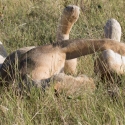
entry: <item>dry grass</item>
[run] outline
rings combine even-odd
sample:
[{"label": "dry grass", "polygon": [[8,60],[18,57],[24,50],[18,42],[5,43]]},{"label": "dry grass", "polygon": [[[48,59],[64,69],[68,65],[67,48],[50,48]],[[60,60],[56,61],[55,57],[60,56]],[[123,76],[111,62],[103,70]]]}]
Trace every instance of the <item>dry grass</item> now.
[{"label": "dry grass", "polygon": [[[3,125],[61,125],[124,125],[125,123],[125,95],[124,91],[125,87],[124,82],[125,80],[123,76],[121,85],[113,84],[110,88],[105,85],[109,81],[102,82],[94,75],[93,70],[93,56],[90,55],[83,58],[79,58],[78,74],[86,74],[96,79],[97,89],[94,93],[90,93],[79,91],[77,95],[73,95],[69,100],[65,95],[65,93],[59,96],[59,98],[55,97],[52,85],[44,94],[40,89],[34,88],[33,87],[30,93],[26,92],[24,96],[17,96],[15,88],[11,87],[10,86],[9,90],[3,87],[0,91],[0,124]],[[71,31],[70,38],[103,38],[103,28],[106,22],[109,18],[113,18],[117,19],[120,23],[122,27],[122,39],[124,42],[125,36],[125,30],[124,9],[125,1],[123,0],[84,0],[84,3],[81,3],[81,0],[0,0],[0,11],[4,14],[4,18],[2,22],[0,22],[0,39],[9,53],[13,51],[18,48],[25,46],[41,45],[55,41],[56,31],[58,20],[63,9],[65,5],[72,4],[78,4],[81,8],[81,13],[79,19]]]}]

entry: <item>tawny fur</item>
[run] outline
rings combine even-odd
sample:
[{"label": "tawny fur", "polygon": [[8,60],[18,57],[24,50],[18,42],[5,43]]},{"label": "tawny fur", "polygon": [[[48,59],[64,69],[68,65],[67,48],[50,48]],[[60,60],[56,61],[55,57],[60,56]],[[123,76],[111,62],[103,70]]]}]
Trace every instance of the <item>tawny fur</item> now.
[{"label": "tawny fur", "polygon": [[[95,68],[95,73],[99,72],[101,75],[102,76],[106,78],[106,76],[109,80],[109,75],[113,74],[111,73],[124,74],[125,70],[125,56],[122,56],[116,52],[112,51],[114,50],[109,49],[104,51],[103,51],[101,55],[99,57],[95,62],[96,62],[95,65],[96,63]],[[117,20],[113,19],[111,19],[107,21],[104,31],[105,31],[105,37],[115,40],[118,40],[116,41],[120,42],[121,36],[121,27]]]},{"label": "tawny fur", "polygon": [[[80,12],[80,8],[78,6],[72,5],[67,6],[65,9],[64,9],[60,19],[59,22],[58,28],[57,31],[57,41],[66,40],[70,39],[69,38],[69,34],[72,28],[72,27],[77,20],[78,20]],[[64,68],[64,72],[67,73],[73,74],[77,72],[77,68],[76,70],[77,64],[77,59],[73,59],[71,60],[66,60]]]},{"label": "tawny fur", "polygon": [[[69,34],[71,29],[73,25],[77,20],[79,16],[80,10],[79,12],[79,7],[78,7],[74,5],[69,5],[64,9],[59,22],[57,33],[57,41],[59,41],[69,39]],[[60,74],[58,74],[60,72],[60,69],[58,72],[58,68],[56,71],[56,68],[57,64],[59,68],[59,66],[63,68],[61,69],[63,72],[63,69],[67,69],[68,73],[75,73],[76,69],[77,61],[77,59],[68,60],[66,64],[65,62],[65,67],[59,63],[58,64],[56,63],[54,67],[54,69],[51,65],[49,59],[48,62],[48,66],[46,62],[45,64],[46,66],[44,67],[50,67],[50,71],[46,70],[47,71],[40,74],[39,75],[39,70],[43,70],[39,68],[37,71],[38,72],[33,72],[33,76],[35,76],[31,79],[36,82],[36,84],[40,83],[40,82],[41,79],[37,78],[43,76],[43,79],[45,79],[49,78],[45,76],[51,76],[51,74],[53,75],[57,74],[56,77],[53,78],[56,78],[56,82],[57,81],[57,77],[60,77]],[[18,65],[19,60],[23,54],[30,50],[31,49],[35,47],[26,47],[18,50],[9,55],[9,56],[5,61],[4,65],[2,66],[5,67],[7,67],[5,71],[2,73],[2,77],[3,76],[8,73],[7,72],[11,71],[11,74],[15,74],[13,70],[9,70],[14,68],[11,67],[17,67],[13,65],[15,65],[16,61]],[[75,85],[74,83],[73,86],[76,86],[76,82],[81,83],[81,79],[83,80],[82,83],[84,80],[84,78],[80,77],[82,79],[74,78],[76,77],[69,76],[65,74],[63,74],[62,81],[60,81],[60,85],[63,84],[64,86],[64,83],[66,88],[67,82],[69,82],[69,79],[66,78],[69,78],[73,80],[71,81],[75,81]],[[58,55],[57,53],[57,55],[52,57],[53,58],[51,63],[52,63],[53,66],[53,62],[54,60],[59,58],[61,62],[62,60]],[[10,77],[9,74],[6,78],[6,80],[9,79],[7,80],[11,79],[13,81],[15,76],[14,75]],[[36,62],[38,60],[39,58],[36,58]],[[71,91],[73,90],[70,87]],[[89,85],[89,80],[88,83]],[[78,86],[80,87],[79,84]],[[64,60],[63,61],[64,63]],[[6,66],[5,65],[6,63]],[[56,72],[53,72],[54,71]],[[86,77],[87,79],[87,76]],[[93,83],[94,85],[94,82]]]},{"label": "tawny fur", "polygon": [[78,20],[80,12],[80,8],[77,6],[73,5],[69,5],[65,7],[63,11],[60,20],[59,18],[59,22],[57,30],[57,35],[56,40],[59,41],[65,40],[69,39],[69,34],[72,28],[72,27],[77,20]]},{"label": "tawny fur", "polygon": [[[83,89],[89,90],[90,86],[93,86],[93,90],[95,87],[94,81],[86,76],[72,77],[74,76],[63,74],[65,73],[60,73],[56,75],[55,75],[53,79],[55,81],[56,81],[54,88],[55,88],[56,92],[61,93],[61,91],[66,91],[66,92],[68,95],[72,93],[73,94],[81,89],[85,90]],[[80,13],[79,9],[81,9],[77,6],[73,5],[70,5],[66,7],[63,12],[60,19],[57,31],[57,41],[68,40],[69,38],[69,34],[71,30],[73,25],[77,20],[79,17],[79,13]],[[73,59],[69,60],[66,60],[64,68],[64,72],[67,73],[73,74],[77,72],[76,68],[77,64],[77,59]]]},{"label": "tawny fur", "polygon": [[[30,46],[32,47],[27,47],[21,48],[15,51],[8,56],[4,58],[4,60],[1,65],[1,69],[0,69],[2,73],[1,72],[1,76],[7,76],[4,78],[9,80],[8,81],[14,80],[15,76],[15,71],[18,66],[19,61],[22,55],[33,48],[35,48],[35,46]],[[9,73],[11,74],[13,75],[9,75]]]},{"label": "tawny fur", "polygon": [[[63,39],[69,38],[69,34],[71,29],[73,25],[77,20],[79,16],[79,7],[72,5],[68,5],[70,6],[65,7],[62,14],[59,24],[57,32],[57,40],[59,41]],[[15,61],[19,60],[23,54],[30,50],[31,49],[36,47],[34,46],[30,46],[32,47],[25,47],[17,50],[10,54],[7,59],[6,59],[4,64],[2,67],[5,67],[5,63],[6,64],[6,68],[8,64],[8,67],[9,68],[12,69],[10,68],[14,63],[15,65]],[[73,67],[72,65],[72,69],[74,69],[76,66]],[[1,65],[3,65],[2,64],[4,60],[2,60]],[[6,72],[8,72],[9,69],[8,69],[7,70]]]},{"label": "tawny fur", "polygon": [[[61,71],[64,67],[65,61],[67,59],[71,59],[86,55],[91,54],[98,51],[103,51],[107,49],[112,49],[113,51],[118,53],[122,55],[125,55],[125,45],[124,43],[120,43],[116,41],[108,39],[99,39],[101,40],[93,39],[78,39],[76,40],[67,40],[60,42],[55,43],[52,45],[46,45],[34,48],[30,50],[22,56],[21,60],[20,60],[18,69],[21,75],[22,79],[26,77],[27,75],[30,76],[33,81],[41,81],[41,80],[49,78],[61,72]],[[2,67],[0,71],[2,79],[4,80],[5,79],[8,83],[10,79],[6,79],[8,75],[5,71],[7,67],[6,66],[4,63],[5,67]],[[9,69],[10,71],[7,72],[9,72],[12,77],[14,75],[12,74],[11,74],[11,69]]]},{"label": "tawny fur", "polygon": [[93,79],[88,77],[84,75],[79,76],[75,77],[71,76],[72,75],[67,75],[63,73],[61,73],[57,75],[54,77],[55,84],[54,89],[56,90],[57,94],[59,94],[63,92],[67,92],[66,93],[68,96],[71,95],[75,94],[81,90],[82,91],[90,91],[88,92],[95,90],[95,85]]},{"label": "tawny fur", "polygon": [[102,79],[106,78],[107,79],[109,80],[113,78],[114,75],[115,77],[117,73],[117,75],[121,75],[125,74],[125,56],[121,56],[123,55],[117,53],[110,49],[106,49],[108,50],[103,51],[98,60],[98,70],[96,67],[96,72],[98,71],[101,75]]},{"label": "tawny fur", "polygon": [[108,73],[110,71],[111,72],[119,74],[124,74],[125,72],[125,56],[122,56],[119,54],[110,49],[103,51],[102,55],[103,61],[105,61],[106,66],[108,70]]}]

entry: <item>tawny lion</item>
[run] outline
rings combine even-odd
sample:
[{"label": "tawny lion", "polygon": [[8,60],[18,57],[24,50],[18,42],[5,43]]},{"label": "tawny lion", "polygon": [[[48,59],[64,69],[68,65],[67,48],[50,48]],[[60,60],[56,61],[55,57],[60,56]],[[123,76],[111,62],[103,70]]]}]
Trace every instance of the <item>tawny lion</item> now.
[{"label": "tawny lion", "polygon": [[[58,27],[57,30],[57,39],[56,39],[57,41],[68,40],[69,38],[69,34],[72,28],[72,27],[77,20],[78,20],[80,12],[80,8],[78,6],[72,5],[70,5],[66,7],[63,12],[59,21]],[[68,60],[66,60],[64,68],[64,72],[67,73],[73,74],[76,73],[77,61],[77,57],[76,59]]]},{"label": "tawny lion", "polygon": [[[69,5],[64,9],[60,19],[57,31],[57,40],[59,41],[67,39],[69,39],[69,34],[71,29],[73,25],[77,20],[79,16],[80,10],[79,12],[79,7],[74,5]],[[54,76],[55,85],[54,89],[55,88],[58,92],[68,87],[70,91],[77,91],[76,86],[80,88],[82,88],[86,86],[85,82],[86,84],[87,82],[87,86],[92,86],[92,88],[94,88],[93,86],[95,86],[94,81],[93,82],[92,78],[85,77],[85,75],[83,76],[74,77],[69,75],[63,74],[63,76],[62,73]],[[5,61],[2,67],[2,69],[5,68],[5,72],[2,72],[2,76],[6,76],[6,73],[10,74],[14,74],[12,75],[13,76],[9,75],[5,78],[7,81],[11,79],[13,82],[16,75],[13,70],[14,67],[16,71],[17,65],[18,67],[18,62],[23,54],[30,50],[31,49],[36,47],[34,46],[31,47],[25,47],[18,50],[9,55]],[[77,59],[73,59],[67,62],[65,66],[68,72],[73,73],[75,73],[77,63]],[[70,84],[72,84],[72,88],[68,86],[67,85],[67,81],[68,83],[70,79]],[[49,72],[51,72],[50,70]],[[57,87],[58,85],[58,89]],[[63,72],[63,69],[62,70]]]},{"label": "tawny lion", "polygon": [[[110,49],[103,51],[102,53],[96,61],[95,69],[95,73],[100,73],[102,78],[106,78],[111,79],[112,76],[110,76],[114,73],[119,74],[117,75],[124,74],[125,72],[125,56],[123,56],[114,51]],[[120,42],[121,36],[121,27],[118,21],[114,19],[109,19],[106,24],[104,30],[106,39],[107,38],[111,38],[109,39],[118,40],[116,41]]]},{"label": "tawny lion", "polygon": [[[55,84],[54,89],[55,87],[56,92],[61,93],[61,91],[66,91],[66,92],[69,96],[69,92],[71,94],[73,94],[81,89],[82,90],[86,89],[88,91],[90,87],[93,91],[95,88],[94,80],[93,79],[86,76],[85,75],[74,77],[70,75],[67,75],[63,73],[59,73],[53,77]],[[64,40],[68,40],[69,38],[69,34],[74,24],[78,19],[80,11],[78,10],[81,9],[77,6],[73,5],[70,5],[66,7],[63,12],[60,19],[59,18],[59,22],[57,30],[57,40],[58,42]],[[77,64],[77,57],[76,59],[66,60],[64,68],[64,72],[67,73],[73,74],[77,72],[76,68]]]},{"label": "tawny lion", "polygon": [[55,75],[53,79],[54,79],[55,85],[54,83],[54,88],[56,92],[56,94],[62,94],[60,93],[65,92],[67,96],[73,95],[79,92],[80,91],[88,92],[92,92],[94,91],[96,87],[95,88],[94,80],[85,75],[81,75],[76,77],[70,76],[72,75],[67,75],[63,73],[58,73],[60,74]]},{"label": "tawny lion", "polygon": [[[21,75],[22,79],[29,78],[31,78],[34,82],[35,84],[39,84],[42,80],[50,78],[55,75],[60,73],[62,69],[63,69],[65,64],[65,60],[72,59],[82,56],[86,55],[91,54],[98,51],[103,51],[107,49],[109,49],[113,50],[113,51],[125,56],[125,45],[124,43],[120,43],[116,41],[108,39],[84,39],[77,39],[75,40],[67,40],[55,43],[52,45],[46,45],[37,47],[30,50],[22,56],[22,57],[19,62],[18,69]],[[3,64],[0,71],[2,79],[3,79],[7,82],[9,82],[13,76],[14,79],[15,70],[14,67],[10,69],[7,67],[6,63],[3,63]],[[7,73],[7,69],[9,70]]]},{"label": "tawny lion", "polygon": [[[65,7],[62,14],[58,25],[57,34],[57,40],[59,41],[64,39],[68,39],[69,38],[69,34],[71,29],[73,25],[77,20],[79,16],[80,10],[79,12],[79,7],[78,7],[74,5],[70,5],[66,7]],[[22,55],[28,51],[33,48],[35,48],[35,46],[30,46],[32,47],[27,47],[21,48],[15,51],[9,55],[5,61],[6,65],[11,68],[15,63],[15,61],[17,62],[21,57]],[[4,60],[1,60],[1,66],[2,64]],[[75,67],[77,66],[73,66],[73,70]],[[0,50],[3,51],[3,49]]]}]

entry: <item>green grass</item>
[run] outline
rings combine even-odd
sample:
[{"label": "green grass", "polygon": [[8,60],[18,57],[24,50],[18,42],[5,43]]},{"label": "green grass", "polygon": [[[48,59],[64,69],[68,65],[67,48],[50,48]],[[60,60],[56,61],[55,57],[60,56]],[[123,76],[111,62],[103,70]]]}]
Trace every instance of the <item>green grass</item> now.
[{"label": "green grass", "polygon": [[[124,83],[125,81],[122,77],[122,85],[118,86],[119,85],[114,84],[108,89],[104,83],[97,79],[93,72],[93,60],[91,56],[86,56],[79,59],[78,74],[85,74],[91,76],[97,80],[96,84],[100,84],[99,85],[95,92],[91,93],[83,92],[82,90],[77,93],[77,95],[72,95],[69,100],[65,95],[65,93],[59,96],[59,98],[55,97],[53,89],[53,86],[51,87],[44,93],[37,88],[32,88],[31,93],[25,92],[25,95],[19,97],[16,93],[16,88],[10,87],[9,90],[5,88],[0,88],[0,124],[3,125],[125,125],[125,93],[124,91],[125,87]],[[106,22],[109,18],[113,18],[117,19],[120,23],[122,27],[122,42],[125,38],[125,27],[124,10],[125,0],[84,0],[84,3],[82,5],[80,0],[0,0],[0,11],[2,11],[4,15],[4,19],[3,22],[0,22],[0,41],[2,41],[8,53],[13,52],[15,49],[26,46],[41,45],[49,43],[54,42],[56,37],[56,31],[59,18],[64,7],[69,4],[73,4],[77,3],[82,8],[79,19],[75,25],[74,25],[70,35],[70,39],[79,38],[103,38],[103,28]],[[111,93],[107,91],[107,89],[112,91]],[[6,7],[2,10],[3,6]]]}]

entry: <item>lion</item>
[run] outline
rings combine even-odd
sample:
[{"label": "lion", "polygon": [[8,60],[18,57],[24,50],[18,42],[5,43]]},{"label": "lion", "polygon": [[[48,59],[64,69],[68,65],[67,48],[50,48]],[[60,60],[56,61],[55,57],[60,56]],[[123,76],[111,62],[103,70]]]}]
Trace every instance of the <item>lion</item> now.
[{"label": "lion", "polygon": [[59,94],[63,94],[61,93],[66,92],[66,95],[69,96],[75,95],[79,92],[81,91],[84,92],[93,92],[96,88],[95,84],[93,79],[85,75],[81,75],[76,77],[70,76],[72,75],[67,75],[63,73],[59,73],[59,74],[54,76],[54,78],[53,78],[55,83],[54,87],[57,97]]},{"label": "lion", "polygon": [[[113,73],[114,75],[114,73],[119,75],[124,74],[125,66],[125,56],[123,56],[114,51],[110,49],[106,49],[108,50],[104,50],[99,56],[95,62],[95,72],[97,75],[98,71],[101,75],[102,80],[103,79],[105,78],[109,80],[111,79],[112,75]],[[118,21],[114,19],[109,19],[106,23],[106,24],[104,28],[104,33],[106,38],[109,38],[117,41],[120,42],[121,38],[121,27]]]},{"label": "lion", "polygon": [[[32,79],[32,80],[35,84],[39,84],[42,80],[51,78],[53,76],[58,74],[62,72],[63,69],[65,64],[65,60],[68,60],[94,53],[95,52],[101,51],[101,52],[105,50],[110,49],[124,56],[125,56],[125,44],[120,42],[115,41],[110,39],[77,39],[73,40],[65,40],[60,42],[56,42],[52,44],[45,45],[37,47],[34,48],[25,53],[24,54],[20,59],[17,67],[19,72],[22,79],[23,80],[25,80],[27,77]],[[13,67],[9,69],[5,62],[4,62],[2,66],[0,71],[1,77],[5,82],[9,84],[9,83],[12,79],[11,78],[15,79],[14,78],[14,75],[16,72],[14,67]],[[8,73],[9,71],[9,75]]]},{"label": "lion", "polygon": [[[66,7],[63,12],[59,21],[58,27],[57,30],[57,35],[56,40],[59,41],[64,40],[68,40],[69,38],[69,34],[72,28],[72,27],[77,20],[78,20],[80,12],[80,8],[78,6],[72,5],[70,5]],[[77,71],[76,66],[77,68],[77,57],[76,59],[68,60],[66,60],[64,68],[64,72],[70,74],[75,74]]]},{"label": "lion", "polygon": [[[74,5],[68,5],[70,6],[66,6],[63,11],[61,17],[59,21],[57,32],[57,40],[59,41],[63,39],[69,38],[69,34],[71,29],[73,25],[77,20],[79,16],[80,10],[79,12],[79,7]],[[9,68],[5,70],[7,70],[6,73],[8,70],[11,71],[8,69],[13,69],[12,68],[15,64],[16,61],[17,63],[19,59],[20,61],[21,56],[28,51],[36,47],[37,46],[33,46],[29,47],[24,47],[17,50],[10,54],[6,59],[2,67],[6,67],[4,65],[6,64],[8,67]],[[3,61],[1,64],[2,66]]]},{"label": "lion", "polygon": [[[80,11],[78,10],[81,9],[77,6],[73,5],[68,5],[70,6],[65,7],[62,14],[60,20],[59,18],[59,22],[57,32],[57,41],[61,41],[64,40],[69,39],[69,34],[72,28],[72,27],[77,20],[79,16]],[[15,68],[14,70],[18,68],[18,62],[23,54],[24,54],[30,50],[36,47],[34,46],[30,47],[25,47],[15,51],[8,56],[5,61],[1,69],[3,70],[4,67],[4,71],[1,72],[2,76],[6,76],[6,78],[5,78],[8,82],[11,79],[13,82],[16,75],[13,70],[13,66]],[[75,90],[76,83],[78,83],[77,85],[77,89],[79,86],[79,88],[81,87],[81,83],[87,81],[88,79],[88,86],[90,81],[90,83],[93,83],[93,87],[95,84],[91,77],[90,80],[86,75],[86,78],[81,76],[75,77],[68,75],[67,75],[63,73],[63,75],[60,74],[59,72],[59,70],[53,78],[54,82],[55,81],[56,91],[61,90],[58,88],[57,90],[57,86],[59,84],[60,84],[59,88],[61,86],[62,83],[62,88],[66,89],[65,88],[66,86],[68,81],[72,79],[72,81],[75,81],[72,84],[73,88],[68,88],[72,91]],[[73,60],[66,61],[65,66],[60,66],[61,67],[65,67],[60,70],[63,72],[65,68],[68,72],[73,73],[75,72],[77,63],[77,59],[71,59]],[[48,73],[48,75],[51,71],[53,75],[53,67]],[[62,76],[61,80],[61,82],[58,78],[61,76]],[[12,74],[14,75],[5,75],[8,73]],[[36,80],[38,84],[40,82]],[[44,79],[46,82],[46,77]],[[65,86],[65,87],[63,86],[64,84]],[[59,66],[59,64],[57,65]],[[41,75],[43,75],[42,73]],[[27,77],[29,77],[28,75]],[[64,63],[64,60],[63,61]],[[55,66],[56,68],[56,65]]]}]

